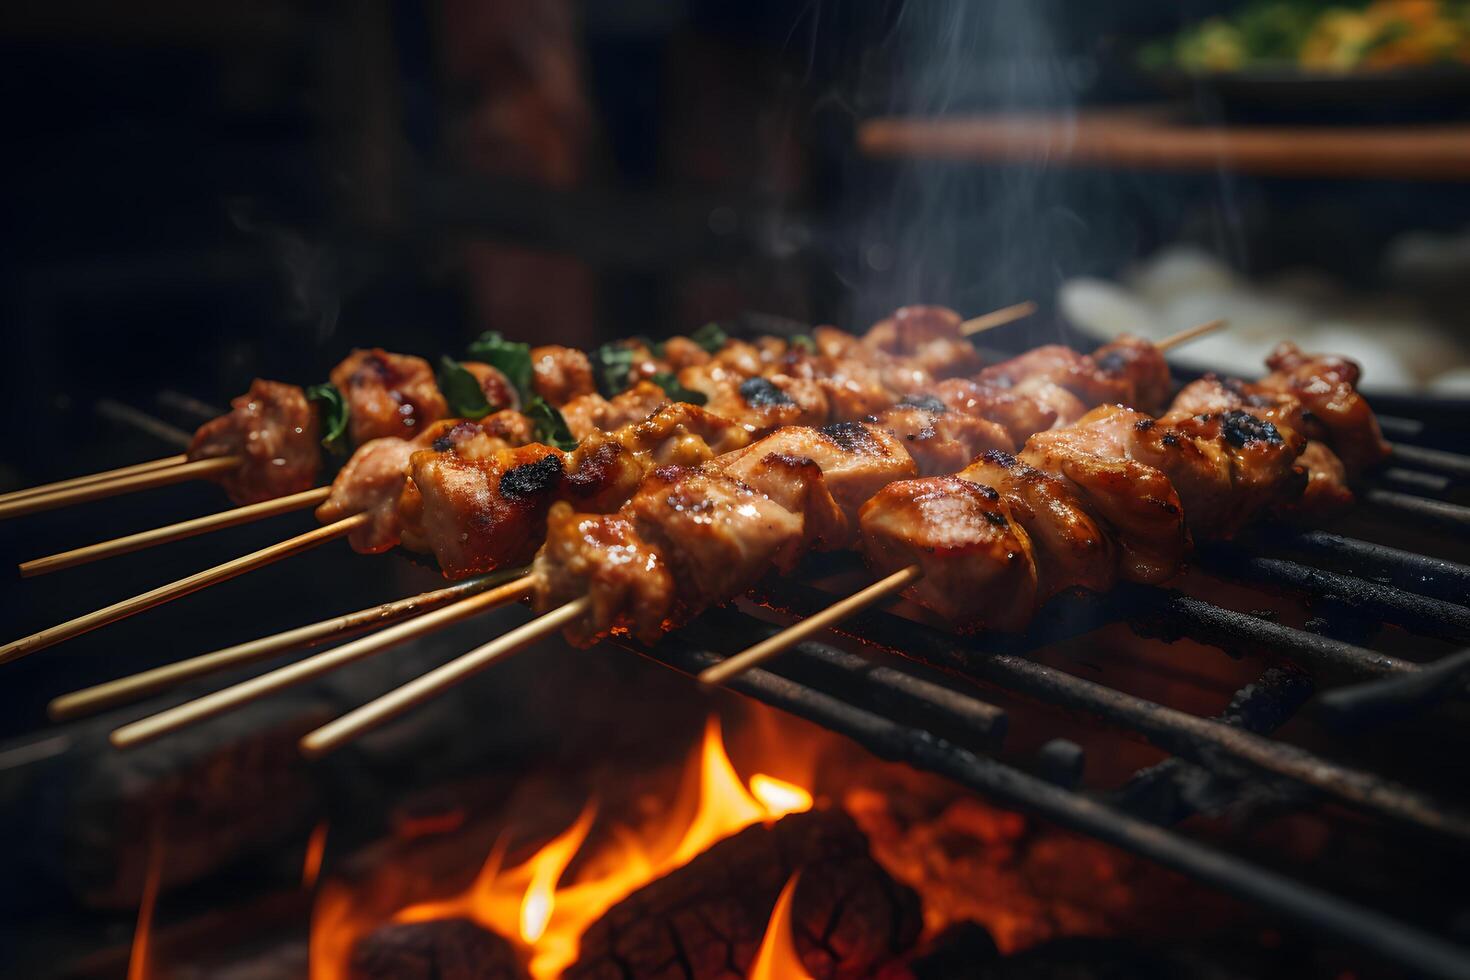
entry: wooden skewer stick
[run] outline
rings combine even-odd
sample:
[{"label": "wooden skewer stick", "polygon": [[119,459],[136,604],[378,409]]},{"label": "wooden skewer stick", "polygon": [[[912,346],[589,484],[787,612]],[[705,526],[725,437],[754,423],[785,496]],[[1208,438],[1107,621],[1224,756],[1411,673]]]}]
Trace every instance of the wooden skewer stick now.
[{"label": "wooden skewer stick", "polygon": [[162,469],[182,464],[188,461],[186,454],[178,454],[173,456],[63,480],[10,492],[0,495],[0,504],[19,499],[104,481],[134,474]]},{"label": "wooden skewer stick", "polygon": [[781,653],[821,631],[902,590],[923,577],[921,566],[912,565],[895,572],[759,643],[702,671],[697,678],[704,685],[721,684]]},{"label": "wooden skewer stick", "polygon": [[432,698],[489,666],[498,659],[534,643],[585,613],[591,605],[590,597],[583,596],[535,619],[423,675],[387,694],[358,708],[303,737],[300,743],[301,752],[309,758],[319,758],[345,743],[379,726],[406,711]]},{"label": "wooden skewer stick", "polygon": [[319,487],[286,496],[263,501],[86,546],[22,563],[18,568],[22,577],[33,577],[154,546],[176,541],[313,506],[328,498],[331,487]]},{"label": "wooden skewer stick", "polygon": [[1160,352],[1166,352],[1177,346],[1181,345],[1196,338],[1223,328],[1228,324],[1226,319],[1216,319],[1179,331],[1154,344]]},{"label": "wooden skewer stick", "polygon": [[960,326],[961,335],[970,336],[1011,323],[1034,313],[1038,308],[1035,302],[1027,300],[965,321]]},{"label": "wooden skewer stick", "polygon": [[85,633],[288,557],[347,534],[371,519],[364,512],[318,528],[103,608],[4,645],[0,647],[0,664],[4,664]]},{"label": "wooden skewer stick", "polygon": [[110,479],[45,493],[39,493],[0,504],[0,519],[15,517],[88,501],[221,474],[239,466],[241,458],[236,455],[197,460],[159,469]]},{"label": "wooden skewer stick", "polygon": [[69,720],[142,698],[196,677],[256,662],[290,650],[346,638],[362,629],[388,625],[403,619],[482,592],[503,579],[505,575],[493,575],[467,580],[448,587],[389,602],[254,640],[63,695],[51,700],[47,712],[54,721]]},{"label": "wooden skewer stick", "polygon": [[351,642],[121,727],[111,733],[110,740],[117,748],[126,748],[146,742],[335,669],[401,642],[424,635],[473,615],[522,598],[527,594],[533,582],[531,575],[524,575],[508,583]]}]

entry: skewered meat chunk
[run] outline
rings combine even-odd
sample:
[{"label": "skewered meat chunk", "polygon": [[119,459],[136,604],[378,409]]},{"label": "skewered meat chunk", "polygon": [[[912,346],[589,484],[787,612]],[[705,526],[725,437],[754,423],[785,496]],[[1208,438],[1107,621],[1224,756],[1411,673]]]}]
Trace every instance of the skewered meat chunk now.
[{"label": "skewered meat chunk", "polygon": [[370,523],[351,532],[348,539],[355,552],[372,554],[384,551],[399,543],[402,529],[398,507],[407,479],[408,464],[413,453],[423,449],[456,453],[462,460],[482,459],[498,451],[532,441],[531,423],[518,412],[504,410],[479,421],[440,420],[411,439],[388,437],[372,440],[357,449],[334,479],[330,496],[316,510],[316,518],[325,524],[360,513],[369,513]]},{"label": "skewered meat chunk", "polygon": [[231,400],[232,411],[204,424],[196,431],[187,453],[190,461],[238,454],[243,462],[219,478],[230,499],[237,504],[252,503],[310,489],[315,484],[321,463],[319,416],[300,387],[256,378],[247,393]]},{"label": "skewered meat chunk", "polygon": [[674,606],[676,592],[673,578],[658,552],[641,539],[629,519],[618,515],[594,515],[575,512],[570,503],[558,502],[548,513],[546,542],[534,560],[536,591],[533,598],[536,608],[543,612],[585,595],[592,601],[589,614],[568,627],[567,634],[574,644],[587,645],[619,626],[650,642],[660,634],[667,614]]},{"label": "skewered meat chunk", "polygon": [[1266,361],[1272,371],[1257,384],[1262,389],[1289,393],[1300,399],[1309,416],[1305,433],[1308,437],[1328,443],[1352,475],[1385,460],[1390,450],[1372,410],[1355,388],[1362,371],[1356,362],[1339,356],[1303,354],[1293,343],[1281,343]]},{"label": "skewered meat chunk", "polygon": [[874,422],[899,438],[913,458],[920,476],[953,474],[978,455],[991,450],[1012,451],[1016,446],[1002,426],[980,417],[947,411],[942,401],[929,396],[909,397],[899,405],[880,414]]},{"label": "skewered meat chunk", "polygon": [[1153,342],[1129,334],[1125,334],[1092,352],[1090,359],[1105,377],[1122,381],[1131,397],[1124,399],[1131,407],[1152,414],[1162,411],[1167,404],[1173,386],[1169,368],[1164,355]]},{"label": "skewered meat chunk", "polygon": [[639,382],[608,400],[595,391],[575,397],[560,409],[572,436],[580,441],[595,432],[612,430],[644,418],[669,401],[663,389],[648,381]]},{"label": "skewered meat chunk", "polygon": [[[892,392],[903,393],[925,392],[935,384],[935,375],[909,358],[896,357],[863,342],[846,332],[830,326],[817,326],[812,333],[817,355],[835,361],[854,360],[870,366],[883,386]],[[968,342],[964,345],[968,349],[967,358],[975,352]]]},{"label": "skewered meat chunk", "polygon": [[708,468],[722,470],[790,512],[801,515],[804,522],[806,548],[813,550],[836,550],[848,542],[856,527],[855,517],[836,500],[820,466],[812,458],[778,451],[764,452],[758,450],[745,456],[731,473],[719,460]]},{"label": "skewered meat chunk", "polygon": [[982,359],[969,340],[960,334],[962,319],[955,311],[939,306],[916,305],[899,308],[894,314],[871,327],[862,339],[863,345],[873,350],[905,358],[939,379],[972,374],[981,368]]},{"label": "skewered meat chunk", "polygon": [[504,373],[491,365],[480,362],[466,361],[460,363],[478,382],[488,404],[494,410],[521,410],[519,393]]},{"label": "skewered meat chunk", "polygon": [[[708,397],[707,408],[715,414],[741,422],[751,431],[758,433],[768,432],[785,425],[819,425],[827,421],[829,414],[828,400],[818,382],[781,375],[748,377],[738,381],[712,382],[713,375],[702,377],[692,372],[704,372],[707,367],[688,369],[680,375],[680,383],[703,392]],[[691,375],[692,385],[684,376]]]},{"label": "skewered meat chunk", "polygon": [[532,386],[537,394],[554,406],[559,407],[582,395],[595,394],[597,389],[591,363],[586,354],[579,350],[558,345],[547,345],[530,349],[533,371]]},{"label": "skewered meat chunk", "polygon": [[665,341],[663,347],[663,359],[667,362],[669,370],[676,372],[685,368],[707,363],[710,359],[711,355],[695,341],[685,336],[674,336]]},{"label": "skewered meat chunk", "polygon": [[1023,444],[1030,435],[1054,427],[1063,410],[1078,417],[1086,411],[1076,397],[1054,385],[1045,385],[1036,393],[1023,395],[989,385],[982,385],[966,379],[951,379],[937,383],[929,392],[954,412],[972,415],[992,421],[1002,426],[1016,444]]},{"label": "skewered meat chunk", "polygon": [[1030,537],[1038,571],[1038,596],[1042,601],[1068,589],[1080,588],[1102,593],[1113,587],[1118,573],[1118,559],[1112,538],[1085,507],[1073,484],[1023,463],[1007,452],[993,451],[984,454],[958,473],[958,478],[994,488],[1003,496],[1013,519],[1019,522]]},{"label": "skewered meat chunk", "polygon": [[544,538],[546,512],[562,486],[564,466],[563,455],[549,446],[533,444],[498,451],[481,458],[465,458],[453,451],[419,450],[409,458],[408,476],[399,505],[403,544],[410,549],[434,553],[446,577],[456,579],[527,561]]},{"label": "skewered meat chunk", "polygon": [[1009,360],[985,368],[979,373],[977,381],[1004,389],[1021,389],[1025,390],[1048,383],[1056,385],[1072,393],[1088,406],[1129,401],[1134,393],[1126,377],[1105,374],[1091,358],[1068,347],[1053,344],[1035,348]]},{"label": "skewered meat chunk", "polygon": [[846,422],[818,428],[792,426],[784,427],[748,446],[716,461],[719,468],[736,479],[754,483],[750,473],[761,461],[772,454],[799,459],[810,459],[816,463],[832,496],[847,515],[854,517],[863,503],[885,484],[917,475],[917,467],[900,439],[880,426],[855,422]]},{"label": "skewered meat chunk", "polygon": [[863,506],[860,517],[865,557],[878,575],[886,575],[914,564],[924,571],[924,577],[904,591],[906,595],[963,628],[981,625],[1011,631],[1024,628],[1035,608],[1038,587],[1037,570],[1028,533],[1013,519],[1007,503],[994,489],[954,477],[934,477],[890,484]]},{"label": "skewered meat chunk", "polygon": [[1352,505],[1354,496],[1348,485],[1348,474],[1342,461],[1323,441],[1309,440],[1297,462],[1306,472],[1306,483],[1300,497],[1286,502],[1277,509],[1287,518],[1313,517],[1318,518],[1338,513]]},{"label": "skewered meat chunk", "polygon": [[447,403],[438,389],[432,368],[424,359],[410,355],[394,354],[379,348],[355,350],[330,372],[330,381],[341,391],[349,409],[350,439],[354,445],[360,445],[372,439],[391,436],[407,438],[447,414]]}]

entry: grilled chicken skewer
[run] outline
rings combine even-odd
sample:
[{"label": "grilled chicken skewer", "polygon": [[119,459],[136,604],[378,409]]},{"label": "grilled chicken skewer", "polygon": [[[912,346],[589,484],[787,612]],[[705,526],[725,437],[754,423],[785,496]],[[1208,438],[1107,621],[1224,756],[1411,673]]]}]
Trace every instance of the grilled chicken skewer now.
[{"label": "grilled chicken skewer", "polygon": [[[1228,537],[1257,516],[1301,495],[1308,477],[1295,463],[1307,445],[1303,434],[1241,409],[1205,416],[1186,409],[1157,419],[1117,406],[1103,406],[1074,425],[1033,436],[1019,459],[999,451],[984,454],[958,476],[890,482],[859,509],[855,526],[868,561],[888,578],[859,598],[863,604],[902,590],[963,628],[1021,629],[1041,602],[1066,589],[1106,590],[1117,578],[1159,584],[1178,574],[1191,538]],[[618,515],[578,515],[562,504],[553,513],[547,540],[534,565],[536,607],[550,613],[309,735],[301,745],[310,756],[327,751],[557,627],[577,642],[590,642],[614,629],[627,629],[652,641],[672,624],[741,592],[771,569],[788,570],[804,549],[828,547],[841,538],[842,492],[895,470],[894,452],[870,429],[873,445],[848,445],[848,460],[810,453],[803,473],[739,467],[740,458],[789,459],[791,430],[783,430],[741,453],[694,470],[660,469]],[[763,646],[754,652],[770,656],[786,645]],[[751,657],[730,661],[731,672],[749,665]]]},{"label": "grilled chicken skewer", "polygon": [[[791,452],[766,452],[757,457],[743,450],[753,424],[735,425],[687,404],[666,405],[644,421],[610,434],[593,433],[570,456],[545,446],[530,446],[485,453],[449,445],[411,455],[406,485],[396,510],[405,544],[426,550],[431,547],[447,575],[459,577],[526,560],[544,538],[547,511],[557,499],[587,510],[616,510],[654,467],[673,463],[688,466],[716,458],[735,467],[759,462],[761,469],[798,466],[812,447],[801,444],[801,427],[780,429]],[[1024,377],[1027,387],[1047,393],[1048,403],[1077,398],[1050,380],[1041,385],[1026,370],[1061,380],[1084,393],[1090,388],[1123,399],[1156,399],[1167,387],[1167,368],[1160,347],[1127,338],[1106,347],[1093,359],[1062,348],[1049,348],[1005,364],[1007,386],[973,384],[963,390],[966,408],[985,406],[1016,426],[1054,421],[1056,410],[1027,408],[1024,397],[1008,389]],[[1015,449],[1015,442],[1004,426],[975,415],[949,411],[935,398],[919,398],[868,418],[867,424],[845,423],[828,427],[816,436],[824,447],[875,440],[892,442],[901,468],[886,475],[888,479],[953,471],[981,451]],[[848,516],[874,488],[873,484],[845,490]],[[382,647],[369,639],[355,646],[363,656]],[[1203,332],[1197,327],[1180,336],[1183,340]]]}]

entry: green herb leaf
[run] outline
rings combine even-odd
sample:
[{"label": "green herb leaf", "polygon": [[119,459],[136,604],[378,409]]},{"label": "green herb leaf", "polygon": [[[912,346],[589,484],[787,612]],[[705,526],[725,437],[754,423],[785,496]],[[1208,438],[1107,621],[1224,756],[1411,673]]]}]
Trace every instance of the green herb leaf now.
[{"label": "green herb leaf", "polygon": [[620,342],[612,342],[598,347],[591,353],[590,358],[599,392],[605,397],[610,398],[627,389],[635,358],[634,350]]},{"label": "green herb leaf", "polygon": [[814,339],[808,334],[796,334],[791,337],[789,341],[790,348],[798,348],[810,352],[815,352],[817,349]]},{"label": "green herb leaf", "polygon": [[690,335],[691,339],[709,353],[715,353],[725,346],[729,339],[725,331],[716,323],[710,322],[699,328]]},{"label": "green herb leaf", "polygon": [[707,403],[707,397],[704,393],[684,387],[673,373],[662,372],[652,376],[651,382],[663,389],[666,395],[672,400],[701,406]]},{"label": "green herb leaf", "polygon": [[536,441],[564,451],[573,451],[579,443],[571,434],[564,418],[558,410],[539,396],[534,396],[526,405],[524,412],[532,423]]},{"label": "green herb leaf", "polygon": [[450,417],[476,420],[503,406],[494,406],[489,403],[477,378],[461,363],[444,354],[437,377],[438,386],[447,401]]},{"label": "green herb leaf", "polygon": [[309,401],[317,403],[323,436],[321,440],[322,446],[335,454],[344,455],[348,450],[346,435],[349,421],[349,410],[346,400],[335,385],[328,383],[309,386],[305,392]]},{"label": "green herb leaf", "polygon": [[466,347],[471,359],[489,364],[502,372],[520,395],[522,404],[527,404],[532,396],[531,384],[533,373],[529,345],[505,340],[498,331],[487,331]]}]

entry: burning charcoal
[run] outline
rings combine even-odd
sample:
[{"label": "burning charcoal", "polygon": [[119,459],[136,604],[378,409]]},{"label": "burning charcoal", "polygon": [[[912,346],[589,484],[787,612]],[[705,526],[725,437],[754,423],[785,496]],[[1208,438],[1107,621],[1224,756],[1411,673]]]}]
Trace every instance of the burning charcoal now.
[{"label": "burning charcoal", "polygon": [[580,960],[565,973],[567,980],[623,980],[627,978],[743,978],[753,961],[779,892],[795,871],[802,872],[792,913],[797,948],[808,971],[819,979],[869,977],[915,942],[921,926],[917,894],[892,880],[869,855],[867,841],[850,818],[840,811],[815,811],[788,816],[770,826],[755,825],[713,847],[687,865],[646,886],[611,909],[583,935]]},{"label": "burning charcoal", "polygon": [[358,942],[351,957],[349,980],[518,980],[525,976],[511,944],[498,935],[467,919],[453,918],[422,922],[387,925],[376,930]]}]

